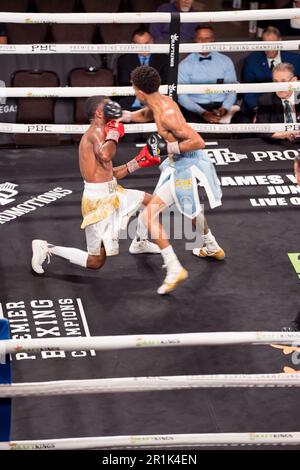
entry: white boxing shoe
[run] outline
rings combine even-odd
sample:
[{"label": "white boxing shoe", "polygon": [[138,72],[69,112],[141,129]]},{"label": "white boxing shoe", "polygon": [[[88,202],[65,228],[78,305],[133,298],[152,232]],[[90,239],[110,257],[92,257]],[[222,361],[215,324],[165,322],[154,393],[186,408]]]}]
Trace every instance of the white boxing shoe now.
[{"label": "white boxing shoe", "polygon": [[165,295],[169,293],[174,290],[177,286],[178,284],[182,282],[188,278],[188,271],[186,270],[181,266],[178,270],[170,271],[167,275],[162,284],[157,291],[157,293],[161,295]]},{"label": "white boxing shoe", "polygon": [[135,238],[134,238],[129,248],[129,252],[132,254],[140,254],[144,253],[155,254],[159,254],[161,251],[157,244],[151,242],[147,239],[144,239],[139,241]]},{"label": "white boxing shoe", "polygon": [[48,258],[48,265],[50,261],[50,255],[48,245],[46,241],[42,240],[37,240],[37,239],[32,241],[32,259],[31,263],[33,271],[34,271],[38,274],[43,274],[45,270],[41,267],[47,258]]},{"label": "white boxing shoe", "polygon": [[197,248],[193,249],[193,254],[198,257],[203,258],[208,257],[213,258],[219,261],[223,260],[225,257],[225,253],[224,251],[221,247],[217,246],[215,250],[210,250],[205,246],[201,247],[203,248]]}]

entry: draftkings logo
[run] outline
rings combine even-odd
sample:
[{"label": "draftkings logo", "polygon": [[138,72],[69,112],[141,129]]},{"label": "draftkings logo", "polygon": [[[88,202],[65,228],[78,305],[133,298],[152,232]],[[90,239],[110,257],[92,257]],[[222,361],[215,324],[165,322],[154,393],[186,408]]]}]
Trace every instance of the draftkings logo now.
[{"label": "draftkings logo", "polygon": [[178,41],[179,37],[177,33],[171,35],[170,55],[170,68],[174,68],[175,66],[175,52],[176,44]]},{"label": "draftkings logo", "polygon": [[299,279],[300,279],[300,253],[288,253],[288,256],[297,274]]},{"label": "draftkings logo", "polygon": [[168,96],[172,98],[176,95],[177,91],[177,87],[175,83],[168,85]]},{"label": "draftkings logo", "polygon": [[18,192],[15,188],[19,185],[13,183],[7,182],[6,183],[0,184],[0,205],[2,206],[6,205],[15,201],[14,197],[18,194]]}]

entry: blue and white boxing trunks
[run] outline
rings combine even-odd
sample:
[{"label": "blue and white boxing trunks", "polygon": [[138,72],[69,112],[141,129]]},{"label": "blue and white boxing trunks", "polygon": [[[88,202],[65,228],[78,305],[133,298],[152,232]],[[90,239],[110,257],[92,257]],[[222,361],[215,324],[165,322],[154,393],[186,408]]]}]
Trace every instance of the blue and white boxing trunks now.
[{"label": "blue and white boxing trunks", "polygon": [[189,218],[195,218],[201,211],[201,206],[198,191],[198,186],[202,187],[205,189],[211,209],[221,205],[222,193],[220,183],[213,164],[208,156],[201,150],[189,152],[168,157],[160,166],[161,174],[154,193],[160,197],[168,207],[175,203],[180,212]]}]

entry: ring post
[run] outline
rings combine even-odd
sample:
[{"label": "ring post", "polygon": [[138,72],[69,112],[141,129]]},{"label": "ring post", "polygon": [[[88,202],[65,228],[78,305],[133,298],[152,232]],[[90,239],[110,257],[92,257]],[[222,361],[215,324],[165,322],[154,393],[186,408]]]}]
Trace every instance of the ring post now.
[{"label": "ring post", "polygon": [[[5,354],[5,350],[1,348],[1,340],[10,338],[9,327],[9,322],[5,319],[0,319],[0,384],[11,384],[11,371],[9,355]],[[0,399],[0,442],[10,441],[11,412],[11,399],[5,399]]]},{"label": "ring post", "polygon": [[172,12],[171,15],[170,31],[169,46],[169,68],[167,80],[168,82],[168,95],[175,101],[177,101],[178,71],[179,57],[180,31],[180,12]]}]

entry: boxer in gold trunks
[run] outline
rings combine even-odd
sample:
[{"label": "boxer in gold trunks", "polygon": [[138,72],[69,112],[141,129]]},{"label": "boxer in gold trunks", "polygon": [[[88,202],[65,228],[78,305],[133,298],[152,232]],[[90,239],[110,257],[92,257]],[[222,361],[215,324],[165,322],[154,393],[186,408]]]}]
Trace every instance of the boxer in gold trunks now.
[{"label": "boxer in gold trunks", "polygon": [[[105,97],[97,96],[87,99],[86,109],[90,122],[90,126],[81,139],[79,147],[79,162],[80,170],[84,183],[84,190],[82,200],[82,210],[83,220],[81,228],[85,230],[87,245],[87,251],[71,247],[57,246],[46,241],[35,239],[32,243],[32,269],[39,274],[44,273],[43,264],[48,257],[48,263],[51,255],[56,255],[84,268],[99,269],[104,265],[107,256],[117,255],[119,251],[119,233],[121,229],[125,228],[129,218],[142,204],[147,205],[152,196],[142,191],[121,188],[116,181],[141,168],[159,164],[159,158],[150,156],[146,147],[142,149],[139,155],[124,165],[113,168],[113,159],[116,153],[119,139],[124,136],[124,126],[119,120],[123,114],[119,105]],[[160,253],[159,247],[147,239],[147,228],[139,221],[137,235],[130,247],[131,254],[144,253]]]}]

